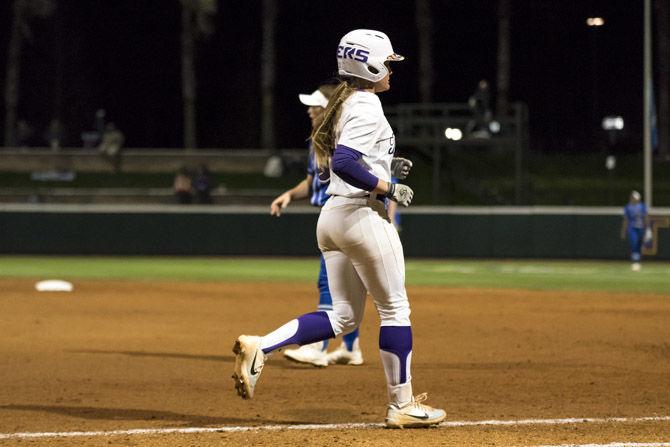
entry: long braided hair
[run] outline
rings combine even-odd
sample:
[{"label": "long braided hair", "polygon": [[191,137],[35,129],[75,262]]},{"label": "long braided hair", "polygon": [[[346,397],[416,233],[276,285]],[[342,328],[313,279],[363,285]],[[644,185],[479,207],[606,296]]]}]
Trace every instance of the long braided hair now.
[{"label": "long braided hair", "polygon": [[375,85],[371,82],[360,78],[345,78],[337,87],[330,98],[327,107],[320,120],[313,129],[311,136],[312,144],[316,158],[317,166],[322,169],[328,168],[329,164],[329,160],[333,153],[335,148],[335,127],[341,115],[342,104],[348,98],[358,89],[365,88],[369,88]]}]

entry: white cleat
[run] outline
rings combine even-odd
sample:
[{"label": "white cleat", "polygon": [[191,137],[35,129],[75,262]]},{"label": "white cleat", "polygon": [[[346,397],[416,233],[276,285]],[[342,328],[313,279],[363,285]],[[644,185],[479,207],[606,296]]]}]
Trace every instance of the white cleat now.
[{"label": "white cleat", "polygon": [[352,351],[347,350],[346,344],[343,342],[338,348],[327,355],[328,364],[341,364],[358,366],[363,364],[364,362],[358,339],[356,339],[354,343]]},{"label": "white cleat", "polygon": [[446,412],[441,409],[437,409],[421,403],[427,399],[427,393],[423,393],[413,398],[411,402],[401,408],[396,407],[394,404],[389,405],[385,421],[387,428],[410,428],[427,427],[439,424],[446,416]]},{"label": "white cleat", "polygon": [[284,356],[289,359],[296,362],[310,364],[319,367],[328,367],[327,352],[322,350],[323,342],[320,342],[304,345],[296,349],[288,349],[284,351]]},{"label": "white cleat", "polygon": [[263,352],[260,348],[261,337],[241,335],[235,342],[232,350],[236,354],[235,369],[232,377],[235,382],[235,386],[238,395],[244,399],[253,399],[255,386],[262,370],[267,356]]},{"label": "white cleat", "polygon": [[636,262],[634,263],[632,263],[631,268],[632,271],[636,272],[641,270],[641,264]]}]

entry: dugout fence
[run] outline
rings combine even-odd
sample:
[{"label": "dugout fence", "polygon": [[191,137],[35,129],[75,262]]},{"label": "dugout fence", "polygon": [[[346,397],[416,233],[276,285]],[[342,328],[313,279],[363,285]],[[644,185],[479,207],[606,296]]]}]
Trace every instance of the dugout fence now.
[{"label": "dugout fence", "polygon": [[[6,204],[0,206],[0,254],[88,255],[196,255],[313,256],[318,254],[315,233],[319,210],[306,206],[291,207],[279,218],[271,217],[267,206],[173,206]],[[406,257],[540,258],[608,259],[627,259],[627,244],[619,239],[621,217],[619,208],[541,207],[410,207],[402,213],[401,231]],[[655,236],[654,243],[647,251],[647,256],[659,259],[670,259],[670,209],[656,209],[651,213]]]}]

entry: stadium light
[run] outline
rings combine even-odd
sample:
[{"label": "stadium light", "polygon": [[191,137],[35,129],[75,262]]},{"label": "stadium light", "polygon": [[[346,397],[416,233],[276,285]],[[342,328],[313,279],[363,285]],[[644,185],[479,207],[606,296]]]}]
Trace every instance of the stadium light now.
[{"label": "stadium light", "polygon": [[463,134],[461,130],[457,128],[446,128],[445,131],[445,137],[449,140],[458,141],[462,139]]},{"label": "stadium light", "polygon": [[489,129],[493,134],[497,134],[500,133],[501,129],[501,125],[499,121],[495,120],[492,120],[489,124]]},{"label": "stadium light", "polygon": [[619,116],[605,116],[602,121],[602,126],[603,130],[624,130],[624,121],[623,117]]},{"label": "stadium light", "polygon": [[605,24],[604,19],[601,17],[591,17],[587,18],[586,22],[588,26],[593,26],[597,27],[602,26]]}]

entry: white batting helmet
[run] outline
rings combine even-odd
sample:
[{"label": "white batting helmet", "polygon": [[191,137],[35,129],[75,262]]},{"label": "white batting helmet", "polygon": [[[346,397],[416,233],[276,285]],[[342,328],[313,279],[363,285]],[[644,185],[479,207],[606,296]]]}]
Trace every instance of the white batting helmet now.
[{"label": "white batting helmet", "polygon": [[381,81],[388,73],[388,68],[383,64],[387,61],[399,61],[404,60],[403,56],[394,53],[390,40],[386,34],[379,31],[363,29],[359,29],[347,33],[341,40],[337,50],[338,71],[340,75],[357,77],[374,82]]}]

